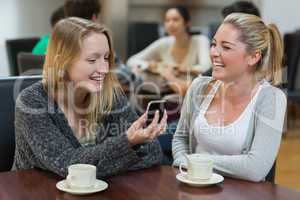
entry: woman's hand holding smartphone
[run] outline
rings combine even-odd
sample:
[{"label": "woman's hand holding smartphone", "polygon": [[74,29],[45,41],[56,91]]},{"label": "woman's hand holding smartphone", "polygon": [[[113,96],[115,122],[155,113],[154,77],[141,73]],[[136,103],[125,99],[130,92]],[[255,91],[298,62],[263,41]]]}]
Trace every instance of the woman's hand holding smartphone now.
[{"label": "woman's hand holding smartphone", "polygon": [[[133,123],[127,131],[127,135],[129,142],[132,146],[138,144],[144,143],[150,140],[154,139],[159,135],[166,131],[167,123],[167,113],[161,105],[164,105],[165,101],[151,101],[153,102],[149,102],[146,112],[139,118]],[[147,124],[146,128],[145,124]],[[160,106],[157,105],[159,104]]]},{"label": "woman's hand holding smartphone", "polygon": [[166,100],[154,100],[149,102],[146,110],[147,116],[146,126],[147,125],[148,125],[153,121],[155,113],[157,110],[159,113],[159,122],[160,122],[164,114],[165,110],[165,106]]}]

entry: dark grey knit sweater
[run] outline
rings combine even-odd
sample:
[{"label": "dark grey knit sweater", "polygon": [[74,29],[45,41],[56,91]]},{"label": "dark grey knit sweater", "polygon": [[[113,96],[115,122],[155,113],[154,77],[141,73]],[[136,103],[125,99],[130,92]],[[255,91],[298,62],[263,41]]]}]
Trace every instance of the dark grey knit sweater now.
[{"label": "dark grey knit sweater", "polygon": [[63,113],[57,105],[47,94],[40,81],[22,91],[16,102],[15,115],[15,130],[16,144],[14,168],[19,169],[39,168],[53,172],[61,176],[66,176],[68,166],[77,163],[85,163],[97,166],[97,177],[102,178],[117,174],[125,171],[146,168],[161,162],[162,154],[158,141],[154,141],[131,148],[126,135],[126,131],[131,123],[138,117],[128,104],[126,97],[120,97],[113,107],[113,112],[104,118],[97,133],[96,140],[96,145],[86,146],[82,146],[74,135]]}]

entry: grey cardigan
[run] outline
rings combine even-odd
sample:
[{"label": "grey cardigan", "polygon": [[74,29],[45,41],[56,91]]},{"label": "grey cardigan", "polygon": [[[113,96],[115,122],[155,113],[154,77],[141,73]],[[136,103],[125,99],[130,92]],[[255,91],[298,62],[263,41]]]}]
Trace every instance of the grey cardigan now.
[{"label": "grey cardigan", "polygon": [[129,170],[133,170],[150,167],[155,164],[159,164],[162,158],[162,154],[160,146],[157,140],[145,144],[132,147],[130,146],[126,135],[126,131],[130,125],[137,117],[135,113],[128,104],[127,99],[122,96],[117,100],[110,115],[105,116],[97,133],[95,145],[86,146],[82,146],[74,135],[63,113],[54,101],[49,97],[47,93],[43,88],[42,83],[38,82],[22,91],[17,99],[15,111],[15,129],[16,147],[15,154],[14,169],[20,169],[39,168],[53,172],[61,176],[67,176],[67,166],[76,163],[86,163],[95,165],[97,168],[97,177],[102,178],[106,177]]},{"label": "grey cardigan", "polygon": [[[271,168],[276,158],[279,149],[283,127],[287,101],[284,93],[280,90],[272,86],[267,82],[265,81],[263,87],[258,96],[248,130],[246,140],[243,146],[243,152],[239,155],[208,155],[214,160],[214,168],[217,172],[227,176],[253,181],[257,182],[263,180]],[[179,166],[180,162],[186,164],[186,161],[183,155],[185,153],[190,154],[195,152],[196,141],[194,137],[193,126],[199,110],[199,108],[205,96],[203,92],[212,78],[208,77],[199,77],[194,80],[187,93],[184,101],[178,126],[172,142],[172,149],[174,160],[173,166]]]}]

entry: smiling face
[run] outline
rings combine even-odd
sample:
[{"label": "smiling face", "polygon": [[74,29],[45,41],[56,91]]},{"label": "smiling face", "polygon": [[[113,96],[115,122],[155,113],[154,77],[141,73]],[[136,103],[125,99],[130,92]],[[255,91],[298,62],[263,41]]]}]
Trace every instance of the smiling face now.
[{"label": "smiling face", "polygon": [[252,67],[253,61],[252,57],[246,50],[246,44],[240,41],[240,31],[230,24],[225,23],[220,26],[217,32],[214,37],[211,45],[210,54],[213,65],[213,69],[212,76],[216,79],[221,80],[225,82],[229,82],[234,81],[238,79],[242,79],[249,76],[253,76]]},{"label": "smiling face", "polygon": [[79,86],[84,88],[91,92],[99,92],[102,88],[104,83],[104,79],[109,70],[109,46],[107,38],[104,34],[92,32],[86,36],[83,40],[81,48],[81,52],[78,59],[76,59],[72,66],[68,69],[68,73],[69,79],[73,82],[75,87]]},{"label": "smiling face", "polygon": [[168,10],[167,11],[165,15],[165,22],[164,20],[165,28],[166,30],[169,35],[174,36],[182,34],[188,32],[186,31],[188,24],[188,22],[186,22],[177,9],[173,8],[172,8]]}]

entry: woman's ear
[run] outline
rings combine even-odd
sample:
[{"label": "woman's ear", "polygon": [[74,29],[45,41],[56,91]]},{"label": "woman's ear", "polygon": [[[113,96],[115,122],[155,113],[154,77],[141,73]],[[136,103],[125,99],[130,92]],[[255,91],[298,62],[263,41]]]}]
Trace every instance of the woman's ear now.
[{"label": "woman's ear", "polygon": [[67,82],[71,80],[70,79],[69,74],[67,68],[66,70],[61,70],[60,72],[60,76],[63,78],[61,79]]},{"label": "woman's ear", "polygon": [[248,60],[248,64],[249,66],[253,66],[257,64],[261,59],[262,58],[261,51],[255,51],[255,52],[249,55]]}]

